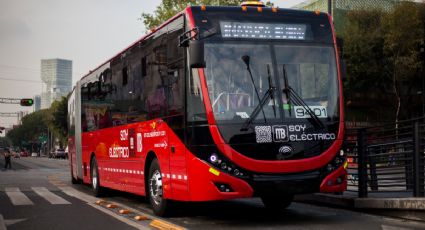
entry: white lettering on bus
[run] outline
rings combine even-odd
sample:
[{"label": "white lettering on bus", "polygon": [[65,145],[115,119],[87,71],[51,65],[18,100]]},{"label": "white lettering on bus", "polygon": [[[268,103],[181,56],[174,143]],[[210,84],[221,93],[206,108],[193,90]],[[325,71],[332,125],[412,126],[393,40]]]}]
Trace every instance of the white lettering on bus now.
[{"label": "white lettering on bus", "polygon": [[304,125],[290,125],[288,126],[289,132],[304,132],[306,128],[306,127],[305,123]]},{"label": "white lettering on bus", "polygon": [[129,148],[127,147],[110,147],[109,150],[109,157],[112,158],[129,158]]},{"label": "white lettering on bus", "polygon": [[290,141],[313,141],[330,140],[335,140],[336,138],[335,134],[331,133],[325,133],[321,134],[291,134],[289,137]]},{"label": "white lettering on bus", "polygon": [[123,141],[128,140],[128,129],[123,129],[125,130],[120,130],[120,140]]},{"label": "white lettering on bus", "polygon": [[164,131],[152,131],[154,132],[144,133],[143,137],[145,138],[149,138],[156,137],[165,136],[166,134],[166,132]]}]

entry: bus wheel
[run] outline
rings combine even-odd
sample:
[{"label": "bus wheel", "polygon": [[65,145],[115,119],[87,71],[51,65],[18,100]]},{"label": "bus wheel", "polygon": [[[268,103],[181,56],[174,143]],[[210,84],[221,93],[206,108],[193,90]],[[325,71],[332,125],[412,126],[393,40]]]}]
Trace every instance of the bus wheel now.
[{"label": "bus wheel", "polygon": [[266,194],[268,195],[263,195],[262,194],[261,199],[266,209],[273,211],[278,211],[286,209],[292,202],[293,200],[293,195],[289,195],[281,194],[278,195],[274,194]]},{"label": "bus wheel", "polygon": [[149,200],[155,214],[159,216],[165,216],[166,214],[168,201],[167,200],[163,198],[163,192],[162,175],[160,169],[159,164],[157,159],[154,159],[150,165],[148,181],[148,192]]},{"label": "bus wheel", "polygon": [[103,195],[103,191],[101,187],[100,186],[100,181],[99,176],[97,163],[96,158],[94,158],[92,159],[91,168],[91,182],[92,190],[97,198]]}]

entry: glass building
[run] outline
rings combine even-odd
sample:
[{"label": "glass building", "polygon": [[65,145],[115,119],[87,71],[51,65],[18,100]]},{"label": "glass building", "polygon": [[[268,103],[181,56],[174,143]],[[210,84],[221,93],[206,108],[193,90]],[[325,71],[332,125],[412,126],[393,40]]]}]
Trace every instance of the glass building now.
[{"label": "glass building", "polygon": [[43,83],[42,89],[41,100],[41,109],[45,109],[50,107],[52,103],[56,100],[60,100],[62,96],[66,96],[71,91],[72,87],[72,61],[68,60],[60,59],[46,59],[41,61],[41,79]]},{"label": "glass building", "polygon": [[35,97],[34,95],[34,111],[39,111],[41,108],[41,97],[40,95],[36,95]]}]

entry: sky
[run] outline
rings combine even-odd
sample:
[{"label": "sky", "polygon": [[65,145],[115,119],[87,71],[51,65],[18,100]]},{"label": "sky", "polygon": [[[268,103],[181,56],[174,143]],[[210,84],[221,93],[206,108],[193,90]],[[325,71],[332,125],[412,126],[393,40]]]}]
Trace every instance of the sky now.
[{"label": "sky", "polygon": [[[141,13],[153,13],[161,1],[125,0],[31,0],[0,0],[0,98],[32,98],[36,95],[41,94],[42,86],[40,75],[41,59],[61,58],[73,61],[73,84],[84,75],[127,47],[145,34],[145,28],[140,18]],[[0,112],[32,111],[33,107],[26,108],[16,105],[0,104]],[[271,0],[275,5],[281,7],[290,7],[304,0]],[[7,127],[17,123],[17,118],[8,118],[0,117],[0,126]]]}]

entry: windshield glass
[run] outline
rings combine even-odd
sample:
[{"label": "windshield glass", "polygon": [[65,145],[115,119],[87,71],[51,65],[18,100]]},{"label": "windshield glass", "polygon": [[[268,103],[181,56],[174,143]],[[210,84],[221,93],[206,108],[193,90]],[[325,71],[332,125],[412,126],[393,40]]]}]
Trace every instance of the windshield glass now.
[{"label": "windshield glass", "polygon": [[[217,44],[206,44],[206,58],[207,66],[206,71],[208,90],[216,120],[219,121],[232,121],[239,122],[249,118],[256,107],[259,106],[259,102],[265,97],[270,85],[276,86],[275,79],[272,68],[272,59],[269,45],[257,45]],[[255,118],[255,120],[268,120],[280,118],[280,114],[276,112],[278,105],[277,101],[273,102],[268,98],[267,104]],[[249,67],[251,71],[252,78],[242,57],[249,57]],[[275,105],[275,109],[267,105]],[[277,95],[275,91],[273,95]]]},{"label": "windshield glass", "polygon": [[[337,78],[334,49],[330,47],[298,46],[282,46],[278,45],[274,47],[276,52],[277,67],[279,72],[281,89],[285,89],[285,87],[291,87],[303,100],[316,115],[319,118],[338,118],[338,95]],[[285,118],[296,118],[298,119],[311,117],[305,109],[293,102],[292,95],[283,93],[283,106]],[[284,75],[286,73],[288,86],[285,86]]]},{"label": "windshield glass", "polygon": [[[209,93],[216,121],[220,123],[226,122],[237,123],[242,123],[249,119],[256,108],[261,110],[255,117],[251,118],[253,123],[275,122],[284,119],[304,119],[310,117],[305,107],[293,103],[290,95],[285,94],[285,85],[284,72],[286,75],[288,84],[305,102],[319,118],[334,118],[338,116],[337,102],[338,94],[335,59],[333,47],[297,46],[245,44],[239,43],[210,43],[205,45],[207,67],[205,71]],[[249,68],[252,74],[252,78],[247,68],[246,57],[244,63],[243,56],[249,56]],[[262,107],[260,104],[261,100],[265,100]],[[273,87],[277,90],[269,90]],[[277,70],[278,76],[274,75]]]}]

